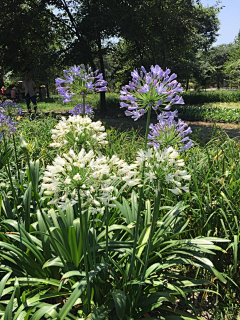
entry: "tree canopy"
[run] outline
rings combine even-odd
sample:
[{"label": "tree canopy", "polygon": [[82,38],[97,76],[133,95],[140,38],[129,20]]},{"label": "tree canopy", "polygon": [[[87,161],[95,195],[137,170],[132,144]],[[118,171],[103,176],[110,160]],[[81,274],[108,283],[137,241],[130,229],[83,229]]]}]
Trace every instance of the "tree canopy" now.
[{"label": "tree canopy", "polygon": [[[219,10],[216,6],[210,7],[203,7],[200,1],[186,0],[78,0],[2,0],[0,16],[1,37],[0,44],[0,65],[6,72],[11,70],[20,74],[31,71],[39,78],[48,78],[50,73],[57,76],[61,66],[68,66],[82,63],[91,65],[94,69],[99,68],[105,78],[105,61],[108,56],[108,67],[112,63],[113,73],[117,75],[117,81],[121,83],[126,81],[132,69],[144,65],[148,68],[152,64],[158,64],[164,68],[169,67],[175,72],[180,72],[180,79],[186,80],[193,72],[193,62],[199,49],[208,50],[216,38],[219,25],[217,14]],[[112,41],[113,37],[121,42],[117,43]],[[104,92],[102,98],[102,104],[104,109]]]}]

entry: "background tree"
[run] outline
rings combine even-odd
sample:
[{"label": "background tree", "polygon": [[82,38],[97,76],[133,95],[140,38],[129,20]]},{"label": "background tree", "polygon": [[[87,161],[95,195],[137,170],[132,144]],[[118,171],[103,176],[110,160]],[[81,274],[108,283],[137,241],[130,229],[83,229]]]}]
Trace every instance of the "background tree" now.
[{"label": "background tree", "polygon": [[58,48],[56,42],[62,40],[57,28],[52,19],[52,14],[51,12],[44,3],[37,0],[1,0],[0,23],[1,32],[0,49],[0,64],[5,72],[12,71],[19,74],[23,74],[32,70],[33,74],[38,69],[43,69],[42,65],[52,66],[56,60],[56,52]]},{"label": "background tree", "polygon": [[[52,82],[53,78],[62,75],[62,66],[66,68],[75,64],[88,64],[94,69],[99,68],[105,79],[109,74],[110,80],[116,73],[119,86],[128,80],[132,69],[139,67],[143,65],[147,68],[153,64],[158,64],[164,68],[168,67],[178,74],[180,80],[186,83],[186,88],[190,77],[199,70],[194,67],[197,53],[199,49],[208,50],[215,39],[218,30],[217,7],[204,8],[199,1],[187,0],[69,0],[2,0],[0,16],[0,26],[2,31],[0,43],[0,64],[6,72],[11,70],[15,73],[22,74],[31,70],[35,79],[39,77],[39,81]],[[101,93],[101,111],[106,111],[105,93]],[[121,40],[118,45],[112,38]],[[105,63],[110,72],[106,73],[105,68]]]},{"label": "background tree", "polygon": [[232,87],[239,87],[240,85],[240,30],[238,34],[238,35],[233,44],[232,43],[232,47],[231,51],[228,56],[228,60],[225,62],[224,67],[224,72],[227,74],[228,78],[229,85]]},{"label": "background tree", "polygon": [[218,46],[212,47],[209,51],[209,55],[208,53],[210,63],[211,65],[214,69],[212,76],[212,86],[216,85],[219,90],[220,88],[223,84],[224,79],[227,78],[227,74],[224,71],[224,65],[228,59],[231,53],[234,48],[234,44],[223,44]]},{"label": "background tree", "polygon": [[217,17],[220,8],[214,6],[205,8],[199,2],[195,2],[190,0],[184,1],[167,0],[161,1],[148,0],[144,1],[132,0],[120,1],[118,11],[121,12],[121,17],[118,22],[120,27],[120,35],[125,41],[124,45],[123,57],[117,60],[122,62],[119,67],[118,75],[123,79],[123,70],[129,71],[129,62],[124,57],[128,57],[130,61],[134,62],[136,68],[142,65],[148,67],[152,64],[159,64],[163,68],[168,67],[178,74],[179,79],[187,85],[190,77],[198,70],[194,67],[198,50],[202,49],[207,50],[216,39],[219,26],[219,21]]}]

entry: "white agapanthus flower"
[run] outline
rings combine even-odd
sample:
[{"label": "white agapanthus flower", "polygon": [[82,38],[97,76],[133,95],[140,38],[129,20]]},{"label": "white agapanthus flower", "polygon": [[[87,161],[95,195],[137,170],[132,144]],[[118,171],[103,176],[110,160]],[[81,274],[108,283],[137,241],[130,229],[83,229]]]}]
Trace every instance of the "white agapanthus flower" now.
[{"label": "white agapanthus flower", "polygon": [[129,165],[124,161],[115,156],[115,155],[110,158],[100,155],[95,155],[93,151],[86,152],[83,148],[79,153],[75,153],[71,148],[69,152],[61,157],[57,156],[53,162],[53,165],[48,165],[44,174],[42,188],[45,189],[44,194],[53,196],[49,203],[57,205],[65,210],[68,202],[72,205],[78,202],[78,189],[83,207],[89,206],[92,208],[92,212],[101,211],[103,206],[113,206],[112,201],[116,199],[115,195],[113,195],[115,182],[123,182],[119,185],[127,184],[129,186],[134,186],[140,183],[139,174],[138,170],[134,170],[139,166],[135,164]]},{"label": "white agapanthus flower", "polygon": [[149,185],[153,189],[155,185],[155,182],[159,182],[167,187],[171,184],[172,188],[168,188],[171,192],[177,195],[182,194],[182,192],[189,192],[189,188],[188,185],[182,185],[183,181],[191,179],[191,175],[187,174],[187,170],[181,170],[178,168],[185,166],[184,160],[179,158],[179,154],[176,150],[170,147],[162,151],[160,149],[152,148],[145,151],[140,149],[137,153],[135,164],[139,167],[138,171],[141,172],[143,165],[145,166],[143,179],[142,183],[145,185]]},{"label": "white agapanthus flower", "polygon": [[83,116],[78,115],[74,116],[70,116],[67,120],[64,116],[62,118],[52,131],[52,139],[55,141],[49,145],[52,147],[61,148],[65,148],[70,145],[75,151],[79,151],[82,147],[87,146],[93,148],[98,148],[107,144],[106,137],[107,139],[107,134],[105,131],[105,127],[103,126],[101,121],[93,121],[87,116]]}]

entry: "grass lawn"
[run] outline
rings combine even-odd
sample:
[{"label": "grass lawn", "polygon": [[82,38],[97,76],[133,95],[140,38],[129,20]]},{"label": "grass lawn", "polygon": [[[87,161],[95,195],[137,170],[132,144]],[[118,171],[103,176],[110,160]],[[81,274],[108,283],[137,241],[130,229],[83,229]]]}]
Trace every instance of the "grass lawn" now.
[{"label": "grass lawn", "polygon": [[[78,101],[77,99],[73,99],[70,103],[63,103],[61,100],[61,96],[55,95],[49,98],[47,98],[42,101],[38,101],[38,109],[43,112],[58,111],[66,111],[74,107],[77,103],[81,103],[82,101]],[[214,102],[195,104],[195,106],[203,108],[220,108],[224,109],[227,108],[236,109],[240,109],[240,101],[236,102]],[[106,101],[108,110],[114,110],[118,111],[120,102],[119,93],[106,93]],[[100,95],[96,94],[91,95],[87,96],[87,103],[91,105],[96,109],[99,109],[100,105]],[[24,101],[20,103],[20,107],[24,110],[27,110],[26,105]]]},{"label": "grass lawn", "polygon": [[[240,102],[213,102],[209,103],[200,104],[192,105],[181,105],[177,106],[179,113],[179,117],[184,120],[195,121],[213,122],[215,123],[220,122],[224,123],[239,124],[240,122]],[[56,95],[48,99],[46,98],[44,101],[38,102],[38,112],[41,113],[57,112],[58,113],[66,113],[70,110],[74,108],[77,104],[83,102],[80,100],[74,99],[69,103],[63,103],[60,96]],[[106,102],[108,113],[104,118],[117,118],[122,115],[124,117],[124,110],[120,108],[120,99],[118,93],[106,93]],[[100,111],[100,94],[92,94],[86,97],[86,103],[87,103],[94,108],[96,114]],[[20,106],[24,111],[28,111],[27,110],[25,102],[21,102]],[[121,120],[125,119],[121,117],[122,118],[117,121]]]}]

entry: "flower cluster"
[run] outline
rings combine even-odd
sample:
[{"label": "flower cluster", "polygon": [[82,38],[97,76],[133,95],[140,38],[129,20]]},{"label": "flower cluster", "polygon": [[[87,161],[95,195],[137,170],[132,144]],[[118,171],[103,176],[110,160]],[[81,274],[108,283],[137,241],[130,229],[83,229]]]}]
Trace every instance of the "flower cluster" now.
[{"label": "flower cluster", "polygon": [[6,135],[10,135],[16,131],[16,128],[17,122],[14,122],[13,119],[9,116],[2,113],[0,113],[0,139],[2,138],[4,134]]},{"label": "flower cluster", "polygon": [[23,109],[19,108],[19,104],[16,103],[10,100],[7,100],[1,103],[0,104],[0,113],[10,117],[15,120],[20,116],[22,115],[22,110]]},{"label": "flower cluster", "polygon": [[[178,111],[170,112],[171,105],[184,104],[183,99],[177,94],[183,91],[181,84],[176,81],[176,74],[170,75],[170,70],[163,71],[158,65],[152,67],[148,74],[143,66],[139,74],[137,70],[132,72],[132,81],[121,90],[121,107],[127,107],[126,114],[137,120],[148,111],[148,118],[145,139],[145,147],[147,143],[152,147],[147,150],[139,150],[135,161],[130,165],[115,155],[110,158],[101,154],[99,147],[107,145],[105,128],[100,121],[93,122],[90,118],[93,112],[92,108],[85,104],[85,95],[89,92],[106,90],[106,83],[100,75],[81,65],[72,67],[64,72],[65,79],[56,78],[57,89],[64,98],[63,102],[69,102],[74,94],[82,95],[83,103],[76,105],[73,110],[68,111],[73,115],[67,119],[63,117],[52,131],[52,137],[54,141],[50,146],[59,148],[60,153],[54,161],[52,166],[48,165],[44,174],[42,187],[45,194],[51,197],[49,204],[53,204],[65,209],[68,203],[75,205],[81,198],[81,207],[93,213],[101,212],[105,206],[113,206],[118,193],[116,186],[143,186],[145,190],[154,191],[164,187],[177,196],[185,192],[189,192],[189,181],[192,177],[187,172],[184,161],[180,157],[180,152],[191,147],[193,143],[188,136],[192,130],[181,120],[176,121]],[[158,124],[149,126],[150,121],[151,109],[163,111],[158,115]]]},{"label": "flower cluster", "polygon": [[20,106],[10,100],[8,100],[0,104],[0,140],[3,136],[3,134],[8,135],[10,135],[16,131],[16,126],[18,122],[16,121],[18,116],[20,116],[22,112],[22,109],[17,107]]},{"label": "flower cluster", "polygon": [[150,130],[148,137],[149,140],[148,145],[151,145],[158,149],[167,147],[172,146],[176,149],[179,148],[178,151],[180,152],[188,149],[194,144],[187,135],[191,133],[192,131],[190,127],[179,118],[177,122],[173,119],[178,116],[178,111],[176,110],[173,112],[170,111],[166,112],[162,112],[158,117],[159,122],[156,125],[150,124],[149,128]]},{"label": "flower cluster", "polygon": [[69,144],[76,151],[81,150],[83,146],[86,148],[94,148],[98,149],[99,147],[107,144],[108,142],[106,140],[107,134],[105,131],[105,127],[103,126],[101,121],[97,121],[93,122],[89,117],[85,116],[75,115],[77,116],[70,116],[67,120],[64,116],[52,131],[52,139],[55,141],[49,145],[52,147],[59,147],[57,148],[68,147],[69,149]]},{"label": "flower cluster", "polygon": [[104,156],[96,156],[92,150],[86,152],[83,148],[77,155],[71,148],[68,154],[64,153],[62,157],[58,156],[55,159],[52,166],[48,165],[44,174],[42,188],[46,189],[45,194],[53,196],[53,199],[48,203],[57,205],[62,208],[66,208],[67,203],[73,205],[78,202],[78,192],[79,192],[83,208],[90,207],[91,213],[96,213],[102,210],[101,208],[105,206],[115,206],[111,202],[117,198],[113,195],[114,187],[113,188],[114,182],[121,180],[124,184],[131,186],[138,185],[140,181],[137,177],[138,171],[133,170],[138,166],[134,164],[129,165],[124,161],[115,156],[108,158]]},{"label": "flower cluster", "polygon": [[[84,111],[84,107],[82,103],[81,104],[77,104],[73,109],[74,110],[69,110],[69,113],[73,115],[82,115]],[[90,107],[87,103],[85,106],[85,115],[86,115],[92,118],[93,116],[93,107]]]},{"label": "flower cluster", "polygon": [[63,96],[62,101],[65,103],[70,102],[73,96],[78,94],[82,95],[93,92],[99,92],[107,90],[107,82],[103,78],[102,73],[98,74],[98,70],[93,72],[90,67],[85,67],[83,64],[79,66],[73,66],[68,70],[64,70],[64,79],[60,78],[55,79],[58,92]]},{"label": "flower cluster", "polygon": [[141,67],[141,71],[135,70],[131,73],[132,77],[132,81],[130,81],[128,85],[122,87],[120,98],[123,101],[119,104],[121,108],[125,107],[128,109],[124,112],[127,116],[131,116],[135,121],[139,119],[142,115],[146,113],[149,108],[151,108],[156,111],[163,108],[169,111],[172,105],[180,104],[184,104],[183,98],[177,94],[183,91],[181,84],[176,81],[176,74],[170,75],[170,68],[164,71],[157,65],[155,66],[151,66],[150,70],[151,71],[147,73],[144,67]]},{"label": "flower cluster", "polygon": [[155,183],[160,183],[160,187],[168,187],[170,183],[173,188],[168,188],[171,192],[177,195],[182,194],[182,192],[189,192],[188,184],[182,185],[182,181],[189,180],[191,179],[191,175],[187,174],[187,170],[181,170],[185,165],[184,160],[179,158],[179,153],[171,147],[169,147],[162,151],[159,149],[153,148],[145,151],[140,149],[137,153],[137,157],[135,162],[139,167],[139,172],[141,172],[144,163],[145,166],[142,184],[147,185],[151,188],[155,187]]}]

